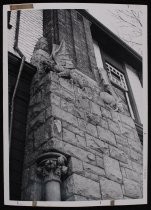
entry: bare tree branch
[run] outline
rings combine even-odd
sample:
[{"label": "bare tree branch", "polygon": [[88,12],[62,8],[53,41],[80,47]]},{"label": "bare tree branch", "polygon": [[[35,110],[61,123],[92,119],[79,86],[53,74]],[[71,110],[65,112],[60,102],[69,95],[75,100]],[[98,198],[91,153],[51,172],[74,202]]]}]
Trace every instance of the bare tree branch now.
[{"label": "bare tree branch", "polygon": [[120,30],[118,33],[118,34],[123,41],[124,41],[132,47],[135,48],[137,48],[140,53],[141,53],[141,49],[142,45],[141,41],[143,24],[142,23],[142,11],[131,7],[131,5],[127,5],[127,9],[116,9],[113,11],[109,11],[113,17],[115,17],[118,22],[118,23]]}]

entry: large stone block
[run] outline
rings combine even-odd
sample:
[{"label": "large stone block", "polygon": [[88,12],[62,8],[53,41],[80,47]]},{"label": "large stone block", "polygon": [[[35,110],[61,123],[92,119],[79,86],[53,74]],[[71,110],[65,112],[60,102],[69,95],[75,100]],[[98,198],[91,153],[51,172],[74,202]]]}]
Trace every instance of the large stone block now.
[{"label": "large stone block", "polygon": [[54,105],[60,106],[60,97],[53,93],[51,93],[50,98],[51,103],[56,104]]},{"label": "large stone block", "polygon": [[86,98],[81,95],[80,95],[76,97],[76,100],[75,105],[78,109],[81,108],[89,112],[90,112],[90,104],[89,99]]},{"label": "large stone block", "polygon": [[141,192],[140,185],[134,181],[127,179],[124,178],[123,182],[124,180],[124,195],[125,195],[129,197],[136,198],[142,198],[142,194]]},{"label": "large stone block", "polygon": [[102,152],[106,154],[108,154],[109,153],[108,144],[104,142],[99,139],[87,134],[86,135],[86,140],[87,146],[91,148],[100,152]]},{"label": "large stone block", "polygon": [[86,125],[87,132],[91,135],[97,137],[97,131],[96,126],[93,125],[89,123]]},{"label": "large stone block", "polygon": [[65,99],[66,101],[74,103],[75,99],[75,98],[74,94],[66,90],[65,88],[61,88],[60,91],[61,97]]},{"label": "large stone block", "polygon": [[44,145],[43,143],[39,149],[39,154],[42,154],[46,152],[50,152],[52,150],[56,150],[61,152],[64,153],[64,147],[63,149],[64,142],[60,140],[59,140],[57,138],[53,138],[49,139]]},{"label": "large stone block", "polygon": [[135,124],[132,118],[126,115],[119,113],[121,121],[133,128],[135,128]]},{"label": "large stone block", "polygon": [[74,114],[74,111],[75,107],[73,103],[67,102],[68,108],[67,106],[68,112],[71,112],[69,113]]},{"label": "large stone block", "polygon": [[74,144],[76,145],[77,141],[77,139],[75,135],[75,134],[70,131],[67,130],[63,128],[63,140],[69,143]]},{"label": "large stone block", "polygon": [[70,197],[74,195],[77,195],[87,197],[95,200],[97,199],[101,199],[99,183],[96,182],[92,180],[76,174],[74,174],[70,176],[64,181],[62,189],[63,200],[65,200]]},{"label": "large stone block", "polygon": [[98,134],[99,138],[104,141],[112,145],[116,145],[115,137],[113,133],[110,131],[99,126],[97,126]]},{"label": "large stone block", "polygon": [[78,123],[79,129],[84,130],[82,131],[86,131],[86,121],[85,121],[82,119],[78,118]]},{"label": "large stone block", "polygon": [[135,136],[134,129],[132,129],[129,125],[121,123],[119,124],[120,126],[121,134],[126,137],[128,138],[135,139]]},{"label": "large stone block", "polygon": [[120,162],[119,161],[120,166],[125,168],[132,169],[132,163],[130,159],[129,158],[127,159],[128,163]]},{"label": "large stone block", "polygon": [[72,157],[71,158],[69,162],[68,169],[68,174],[76,173],[80,174],[84,174],[83,166],[82,161],[76,158]]},{"label": "large stone block", "polygon": [[82,110],[75,108],[74,108],[72,112],[72,114],[79,118],[85,119],[84,118],[85,116],[83,110]]},{"label": "large stone block", "polygon": [[102,127],[108,129],[109,128],[107,120],[101,118],[100,122]]},{"label": "large stone block", "polygon": [[100,182],[101,190],[102,198],[103,200],[116,199],[123,199],[123,195],[122,191],[121,186],[119,183],[112,181],[103,177],[101,177]]},{"label": "large stone block", "polygon": [[65,153],[81,160],[92,164],[95,165],[96,163],[95,155],[78,147],[64,142],[62,146],[63,148],[64,153]]},{"label": "large stone block", "polygon": [[143,165],[137,163],[132,161],[132,166],[135,171],[140,174],[144,173],[143,172]]},{"label": "large stone block", "polygon": [[139,174],[132,170],[125,168],[126,177],[129,179],[137,182],[140,183],[141,179],[141,178],[140,174]]},{"label": "large stone block", "polygon": [[102,117],[104,118],[108,118],[112,119],[110,111],[102,107],[101,106]]},{"label": "large stone block", "polygon": [[130,150],[129,146],[125,146],[117,143],[117,146],[119,150],[123,151],[126,155],[130,157]]},{"label": "large stone block", "polygon": [[85,170],[84,172],[84,176],[87,178],[98,182],[99,180],[99,175],[89,172]]},{"label": "large stone block", "polygon": [[131,149],[130,150],[130,156],[132,160],[137,162],[138,160],[138,155],[138,154],[140,154],[135,151]]},{"label": "large stone block", "polygon": [[115,135],[116,139],[116,141],[119,145],[120,144],[124,146],[128,146],[128,142],[126,137],[117,135]]},{"label": "large stone block", "polygon": [[142,154],[142,146],[140,142],[136,141],[135,141],[132,139],[128,139],[128,142],[131,148],[132,149],[137,152],[141,154]]},{"label": "large stone block", "polygon": [[50,85],[49,83],[47,86],[46,92],[48,93],[49,92],[54,93],[59,96],[61,95],[61,89],[60,85],[55,82],[52,81]]},{"label": "large stone block", "polygon": [[97,166],[102,167],[100,168],[104,168],[104,163],[103,158],[99,157],[100,156],[96,156],[96,162]]},{"label": "large stone block", "polygon": [[101,116],[101,110],[99,105],[94,103],[95,102],[91,102],[91,112],[97,115]]},{"label": "large stone block", "polygon": [[98,125],[100,125],[101,121],[101,117],[97,115],[92,113],[86,112],[85,114],[87,123],[90,123],[95,126]]},{"label": "large stone block", "polygon": [[67,122],[76,126],[78,126],[77,118],[71,114],[67,112],[66,112],[63,110],[62,110],[56,106],[52,105],[52,115],[60,119],[67,121]]},{"label": "large stone block", "polygon": [[48,119],[45,124],[45,137],[47,140],[53,137],[55,137],[59,139],[62,139],[62,125],[60,120],[58,119],[56,119],[52,117]]},{"label": "large stone block", "polygon": [[127,159],[128,159],[127,155],[122,151],[115,147],[109,145],[110,150],[110,154],[112,158],[116,159],[122,161],[120,162],[128,163]]},{"label": "large stone block", "polygon": [[106,176],[110,179],[119,183],[122,183],[123,182],[122,177],[122,175],[120,169],[119,162],[116,160],[105,155],[103,156],[104,160],[104,167],[106,174]]},{"label": "large stone block", "polygon": [[72,125],[64,121],[62,121],[62,126],[68,130],[72,132],[81,136],[84,136],[84,131],[81,130],[76,127],[75,127]]},{"label": "large stone block", "polygon": [[77,143],[78,146],[80,147],[84,147],[85,148],[86,147],[86,143],[85,138],[80,136],[81,135],[76,135]]},{"label": "large stone block", "polygon": [[68,111],[68,103],[65,99],[61,98],[61,104],[60,102],[61,108],[62,109],[65,111]]},{"label": "large stone block", "polygon": [[120,128],[118,123],[111,121],[113,120],[108,119],[108,121],[109,129],[114,133],[120,135],[121,133]]},{"label": "large stone block", "polygon": [[69,91],[73,93],[74,91],[73,85],[71,83],[69,79],[60,78],[59,77],[60,85]]},{"label": "large stone block", "polygon": [[87,163],[83,162],[83,164],[84,170],[90,173],[93,173],[101,176],[105,176],[105,171],[101,168]]}]

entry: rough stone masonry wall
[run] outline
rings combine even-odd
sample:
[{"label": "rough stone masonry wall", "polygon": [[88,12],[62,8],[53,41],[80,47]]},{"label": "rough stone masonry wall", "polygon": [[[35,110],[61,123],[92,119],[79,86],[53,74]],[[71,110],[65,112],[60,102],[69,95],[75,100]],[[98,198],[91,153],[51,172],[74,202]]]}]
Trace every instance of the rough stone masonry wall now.
[{"label": "rough stone masonry wall", "polygon": [[[76,85],[71,83],[69,79],[60,78],[57,73],[51,71],[40,76],[37,70],[32,83],[30,95],[30,100],[28,117],[27,136],[26,142],[22,190],[22,200],[43,200],[44,187],[42,181],[37,174],[37,166],[36,161],[40,154],[50,151],[56,151],[64,154],[68,160],[68,172],[61,185],[62,200],[86,200],[142,198],[143,189],[142,186],[142,166],[143,162],[142,147],[132,118],[126,116],[121,113],[112,111],[103,101],[100,96],[100,89],[95,81],[83,74],[86,80],[93,85],[94,88],[86,87],[82,90]],[[45,57],[49,59],[48,53],[43,51],[41,56],[37,57],[39,61]]]},{"label": "rough stone masonry wall", "polygon": [[119,113],[109,110],[99,96],[99,92],[96,84],[96,89],[93,93],[89,87],[83,91],[75,85],[73,87],[68,79],[59,78],[56,73],[50,72],[37,82],[36,74],[32,85],[28,119],[28,126],[27,130],[28,136],[26,143],[23,188],[23,199],[30,200],[36,199],[42,200],[41,194],[42,186],[41,180],[37,177],[35,159],[41,154],[47,151],[54,149],[64,154],[68,155],[69,167],[68,174],[62,185],[62,200],[112,199],[135,198],[142,198],[142,148],[132,119]]}]

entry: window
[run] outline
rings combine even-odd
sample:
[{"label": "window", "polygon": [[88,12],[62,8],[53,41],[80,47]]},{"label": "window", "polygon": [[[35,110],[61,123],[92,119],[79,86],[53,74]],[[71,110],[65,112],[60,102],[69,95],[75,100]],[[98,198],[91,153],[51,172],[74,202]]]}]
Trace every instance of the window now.
[{"label": "window", "polygon": [[108,72],[109,78],[112,82],[126,91],[128,90],[127,87],[125,79],[124,74],[123,74],[115,68],[108,63],[106,61],[106,65]]},{"label": "window", "polygon": [[123,55],[121,56],[116,55],[110,50],[106,49],[106,46],[104,46],[103,42],[98,41],[100,37],[96,37],[94,32],[93,35],[93,42],[94,50],[97,66],[99,68],[104,68],[107,72],[113,88],[118,97],[121,98],[122,103],[124,110],[124,114],[132,117],[135,123],[137,132],[140,138],[142,144],[143,140],[143,132],[142,121],[143,117],[142,106],[143,101],[142,98],[143,98],[141,81],[140,80],[140,76],[138,76],[142,73],[137,71],[136,70],[129,66],[125,63],[125,59]]},{"label": "window", "polygon": [[121,99],[123,106],[124,110],[124,114],[125,114],[132,117],[134,119],[135,119],[132,107],[131,106],[131,105],[128,93],[128,88],[126,82],[125,77],[123,73],[113,66],[108,62],[105,62],[106,68],[107,69],[109,78],[113,86],[113,88],[118,97]]}]

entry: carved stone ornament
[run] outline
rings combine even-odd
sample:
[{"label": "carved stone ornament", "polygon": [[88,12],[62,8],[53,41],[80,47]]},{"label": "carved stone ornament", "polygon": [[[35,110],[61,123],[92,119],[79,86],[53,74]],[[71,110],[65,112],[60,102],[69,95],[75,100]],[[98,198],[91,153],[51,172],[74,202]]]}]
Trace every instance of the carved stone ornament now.
[{"label": "carved stone ornament", "polygon": [[[58,76],[67,78],[71,80],[72,84],[77,84],[75,85],[79,86],[83,91],[85,87],[90,87],[93,91],[95,88],[91,81],[84,75],[79,71],[78,71],[73,62],[73,61],[70,56],[65,40],[61,41],[60,45],[53,44],[52,48],[52,52],[50,56],[48,49],[48,44],[47,39],[43,37],[38,40],[38,41],[35,47],[33,55],[31,59],[31,63],[37,67],[40,76],[41,75],[45,74],[52,70],[58,74]],[[113,89],[108,77],[107,73],[104,69],[100,68],[102,69],[97,69],[98,71],[100,82],[98,85],[104,86],[103,87],[104,92],[102,92],[102,88],[100,86],[100,96],[106,104],[108,104],[111,109],[122,112],[123,108],[122,104],[120,100]]]},{"label": "carved stone ornament", "polygon": [[107,73],[104,69],[100,68],[102,69],[97,69],[99,70],[99,74],[101,79],[104,91],[102,92],[100,92],[100,97],[103,99],[104,103],[108,104],[110,108],[114,110],[115,111],[123,112],[124,111],[122,103],[120,98],[116,95],[115,91],[114,91],[112,86],[107,75]]},{"label": "carved stone ornament", "polygon": [[73,62],[73,61],[70,56],[65,40],[62,40],[60,44],[60,45],[53,44],[52,49],[52,51],[51,56],[48,52],[48,48],[47,46],[48,44],[45,38],[44,37],[39,39],[35,47],[34,52],[31,59],[31,63],[35,66],[36,66],[40,75],[42,75],[48,73],[49,71],[53,71],[57,73],[59,75],[57,76],[64,77],[70,79],[72,83],[76,84],[78,86],[82,89],[85,87],[89,87],[93,88],[91,82],[88,82],[88,80],[85,75],[81,74],[80,71],[78,71]]},{"label": "carved stone ornament", "polygon": [[46,153],[40,156],[37,161],[37,175],[44,179],[44,181],[50,181],[54,180],[56,181],[60,181],[61,177],[67,173],[67,169],[66,164],[67,160],[65,156],[59,153],[53,152],[48,152],[50,153]]},{"label": "carved stone ornament", "polygon": [[112,95],[107,92],[102,92],[101,91],[100,96],[104,102],[105,104],[109,105],[110,108],[115,111],[123,112],[123,106],[120,100],[121,99],[116,100],[113,95]]}]

